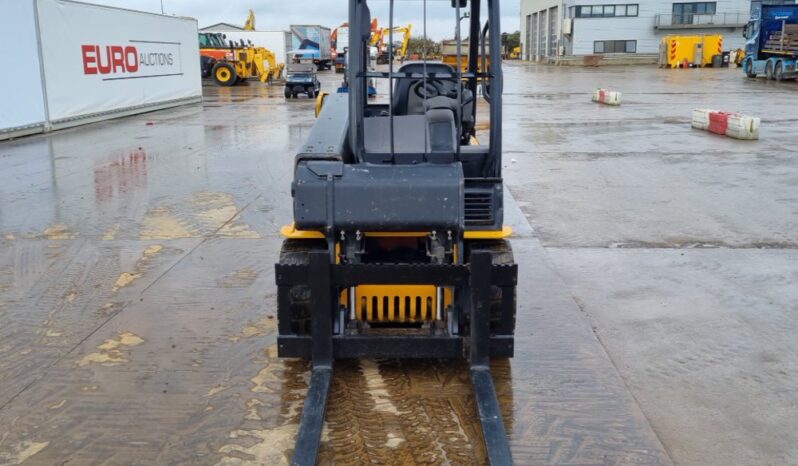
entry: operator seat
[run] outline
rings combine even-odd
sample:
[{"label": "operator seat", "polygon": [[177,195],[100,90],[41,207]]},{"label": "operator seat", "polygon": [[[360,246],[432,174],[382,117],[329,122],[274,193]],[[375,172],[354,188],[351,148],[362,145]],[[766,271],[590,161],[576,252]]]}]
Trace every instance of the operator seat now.
[{"label": "operator seat", "polygon": [[[401,66],[398,72],[416,74],[422,77],[415,79],[397,79],[394,88],[393,103],[394,115],[424,114],[423,97],[417,96],[413,90],[419,85],[423,85],[424,80],[425,64],[422,62],[409,62]],[[426,65],[427,80],[437,80],[450,83],[453,90],[456,78],[453,68],[449,65],[439,62],[428,62]]]},{"label": "operator seat", "polygon": [[[454,70],[450,65],[438,62],[426,63],[427,84],[429,91],[424,90],[425,83],[423,78],[425,69],[424,62],[411,62],[405,64],[399,69],[399,73],[410,73],[422,76],[418,79],[398,79],[395,84],[393,100],[394,115],[422,115],[430,110],[430,100],[439,102],[431,108],[440,109],[449,107],[454,114],[455,122],[460,118],[464,134],[470,133],[474,126],[473,110],[475,103],[474,96],[470,89],[462,88],[460,94],[462,104],[459,106],[456,98],[458,82]],[[445,99],[451,103],[447,106],[440,103]],[[431,97],[424,98],[424,95],[437,94]]]}]

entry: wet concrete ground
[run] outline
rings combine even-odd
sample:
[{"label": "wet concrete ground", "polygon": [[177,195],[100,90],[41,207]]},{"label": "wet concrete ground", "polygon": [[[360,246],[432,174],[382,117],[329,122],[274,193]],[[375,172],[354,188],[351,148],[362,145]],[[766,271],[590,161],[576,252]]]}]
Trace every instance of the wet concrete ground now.
[{"label": "wet concrete ground", "polygon": [[[744,80],[736,70],[566,69],[509,64],[506,73],[505,133],[508,223],[512,224],[520,278],[516,358],[493,365],[497,387],[517,464],[798,464],[796,346],[794,339],[798,294],[795,137],[797,85]],[[278,226],[290,221],[290,185],[293,155],[314,122],[312,101],[284,101],[281,88],[255,84],[228,89],[205,86],[205,103],[0,144],[0,464],[282,464],[290,455],[309,374],[306,362],[276,359],[273,267],[279,248]],[[466,366],[433,362],[361,361],[341,361],[336,367],[320,458],[321,464],[482,464],[484,453]],[[762,141],[738,142],[689,129],[690,110],[697,105],[745,111],[763,116]],[[614,86],[625,94],[622,108],[599,107],[589,102],[589,92],[597,85]],[[340,79],[324,75],[324,87],[331,90]]]}]

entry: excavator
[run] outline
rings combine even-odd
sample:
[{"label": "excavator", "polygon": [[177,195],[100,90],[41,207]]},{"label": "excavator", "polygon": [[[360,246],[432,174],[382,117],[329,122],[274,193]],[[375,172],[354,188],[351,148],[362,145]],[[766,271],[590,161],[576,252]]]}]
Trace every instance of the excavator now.
[{"label": "excavator", "polygon": [[226,36],[220,33],[201,32],[199,36],[201,70],[203,78],[211,77],[218,86],[231,86],[253,77],[257,78],[262,82],[270,82],[281,78],[284,64],[278,64],[274,53],[264,47],[257,47],[241,42],[237,44],[232,41],[226,44]]},{"label": "excavator", "polygon": [[377,64],[388,64],[390,57],[388,44],[385,41],[386,37],[392,34],[390,32],[403,34],[402,45],[397,51],[393,46],[393,58],[399,57],[403,61],[407,56],[408,46],[412,31],[412,24],[408,24],[407,26],[403,27],[384,28],[380,30],[379,34],[376,39],[372,38],[374,45],[378,46]]},{"label": "excavator", "polygon": [[250,9],[248,13],[248,15],[243,28],[246,31],[254,31],[256,30],[255,23],[255,16],[254,11]]},{"label": "excavator", "polygon": [[[489,465],[514,464],[491,372],[490,359],[513,357],[518,271],[508,239],[513,232],[504,222],[502,163],[502,78],[500,41],[487,39],[501,30],[499,0],[449,0],[458,44],[463,44],[460,21],[466,8],[470,15],[468,50],[456,56],[469,58],[465,67],[427,59],[399,64],[390,59],[386,70],[370,70],[370,4],[377,0],[348,0],[349,37],[347,76],[350,92],[327,95],[307,140],[296,153],[291,186],[293,222],[280,229],[284,240],[275,270],[278,323],[277,349],[279,357],[308,359],[312,364],[291,465],[314,465],[317,460],[327,404],[336,402],[335,396],[328,400],[335,361],[344,358],[426,358],[467,360]],[[387,102],[368,99],[368,84],[373,78],[387,82]],[[427,0],[416,3],[387,0],[391,20],[396,8],[423,7],[426,19]],[[492,61],[480,72],[478,49],[488,44]],[[488,130],[476,137],[476,119],[487,115]],[[389,32],[388,53],[393,56],[393,40]]]}]

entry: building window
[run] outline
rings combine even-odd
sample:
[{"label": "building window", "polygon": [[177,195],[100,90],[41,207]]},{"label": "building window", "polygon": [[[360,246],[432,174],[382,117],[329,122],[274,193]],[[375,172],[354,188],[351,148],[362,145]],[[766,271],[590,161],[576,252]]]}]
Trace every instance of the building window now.
[{"label": "building window", "polygon": [[570,7],[570,14],[572,18],[594,18],[617,17],[627,17],[638,16],[638,4],[617,4],[613,5],[603,5],[581,6]]},{"label": "building window", "polygon": [[693,24],[694,15],[714,15],[716,12],[716,2],[694,2],[690,3],[673,3],[673,24]]},{"label": "building window", "polygon": [[610,41],[594,41],[594,54],[617,53],[636,53],[636,40],[612,40]]}]

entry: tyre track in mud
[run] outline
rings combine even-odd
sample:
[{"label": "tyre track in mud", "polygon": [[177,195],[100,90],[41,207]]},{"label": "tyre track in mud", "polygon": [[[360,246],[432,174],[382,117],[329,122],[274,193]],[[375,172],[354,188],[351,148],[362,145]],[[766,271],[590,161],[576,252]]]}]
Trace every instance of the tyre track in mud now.
[{"label": "tyre track in mud", "polygon": [[349,360],[337,362],[328,403],[325,426],[318,464],[456,465],[485,464],[486,456],[467,365],[442,361]]}]

